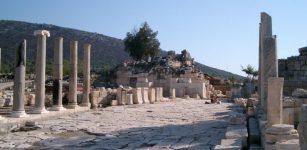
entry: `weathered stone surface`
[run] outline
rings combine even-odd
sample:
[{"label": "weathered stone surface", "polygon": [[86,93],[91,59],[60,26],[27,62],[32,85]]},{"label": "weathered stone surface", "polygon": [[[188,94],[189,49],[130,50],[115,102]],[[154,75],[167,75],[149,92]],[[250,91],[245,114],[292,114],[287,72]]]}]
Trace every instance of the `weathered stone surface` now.
[{"label": "weathered stone surface", "polygon": [[300,146],[301,150],[303,150],[307,149],[307,104],[304,104],[301,108],[300,122],[299,125],[298,129],[299,135]]},{"label": "weathered stone surface", "polygon": [[142,97],[142,93],[141,88],[135,88],[132,90],[133,96],[133,104],[142,104],[143,102]]},{"label": "weathered stone surface", "polygon": [[126,94],[126,100],[125,104],[128,105],[134,104],[133,103],[133,94]]},{"label": "weathered stone surface", "polygon": [[[64,149],[165,149],[176,148],[204,150],[214,149],[215,145],[221,144],[221,139],[223,139],[228,125],[227,121],[220,118],[225,118],[230,110],[226,108],[233,104],[223,103],[219,105],[204,105],[203,101],[195,100],[181,100],[179,99],[174,102],[162,103],[157,103],[154,105],[130,105],[111,107],[107,107],[100,110],[81,112],[77,112],[67,115],[59,115],[54,118],[40,120],[39,124],[43,125],[42,129],[34,130],[30,132],[18,132],[7,134],[4,136],[0,136],[0,149],[17,149],[18,146],[23,147],[23,144],[28,144],[35,147],[35,149]],[[68,110],[73,112],[75,110]]]},{"label": "weathered stone surface", "polygon": [[[294,140],[290,140],[282,142],[277,142],[275,146],[276,148],[276,150],[300,150],[299,144],[299,140],[297,139],[292,139]],[[302,148],[301,150],[303,150]]]},{"label": "weathered stone surface", "polygon": [[270,77],[268,80],[268,98],[266,104],[267,102],[267,121],[268,119],[267,126],[269,127],[275,124],[281,124],[282,122],[282,113],[283,115],[282,106],[282,100],[283,84],[284,80],[285,79],[281,78]]},{"label": "weathered stone surface", "polygon": [[[272,65],[270,64],[265,64],[269,62],[268,61],[267,57],[266,57],[268,54],[275,54],[275,59],[276,61],[276,52],[274,53],[274,50],[273,53],[272,53],[272,49],[266,50],[265,45],[266,47],[265,41],[266,37],[272,37],[272,21],[271,16],[264,12],[262,12],[261,15],[261,20],[259,30],[259,72],[259,76],[258,80],[260,81],[258,85],[258,87],[260,95],[261,105],[265,112],[266,112],[266,108],[267,90],[267,81],[269,76],[268,75],[268,71],[267,66]],[[271,61],[274,61],[272,58]]]},{"label": "weathered stone surface", "polygon": [[295,89],[292,93],[293,98],[294,97],[303,98],[307,98],[307,90],[299,88]]}]

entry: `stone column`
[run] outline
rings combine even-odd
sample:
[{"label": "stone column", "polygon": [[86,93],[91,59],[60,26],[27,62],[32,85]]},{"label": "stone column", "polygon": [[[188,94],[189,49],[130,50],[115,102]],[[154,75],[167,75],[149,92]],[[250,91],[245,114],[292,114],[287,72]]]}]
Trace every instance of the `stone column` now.
[{"label": "stone column", "polygon": [[302,150],[306,150],[307,148],[307,104],[303,104],[301,108],[300,115],[299,128],[298,126],[299,135],[300,149]]},{"label": "stone column", "polygon": [[11,116],[12,117],[20,118],[21,117],[25,117],[29,116],[25,113],[24,105],[25,83],[25,76],[26,56],[26,40],[23,40],[23,41],[19,46],[16,52],[15,59],[15,66],[14,83],[14,87],[13,106]]},{"label": "stone column", "polygon": [[63,39],[64,38],[60,37],[56,39],[55,38],[54,53],[54,59],[53,78],[53,106],[48,110],[55,111],[65,110],[65,109],[62,104],[62,91],[63,73]]},{"label": "stone column", "polygon": [[[268,51],[264,49],[264,47],[265,39],[268,37],[272,37],[272,21],[271,16],[264,12],[262,12],[261,15],[261,20],[259,34],[259,71],[258,88],[260,100],[261,105],[265,113],[266,111],[267,92],[267,82],[268,78],[266,77],[265,79],[265,74],[267,74],[265,70],[266,70],[264,65],[268,65],[266,60],[264,58],[268,52]],[[274,77],[278,77],[276,76],[271,76]],[[260,80],[260,84],[259,82]]]},{"label": "stone column", "polygon": [[70,69],[69,86],[69,97],[68,104],[67,108],[71,109],[75,109],[78,105],[77,104],[77,63],[78,55],[77,57],[78,49],[78,41],[71,41],[70,44]]},{"label": "stone column", "polygon": [[89,98],[90,88],[90,59],[91,45],[89,44],[85,44],[84,47],[84,54],[83,71],[83,94],[81,106],[91,107],[90,106]]},{"label": "stone column", "polygon": [[283,114],[282,107],[282,102],[283,88],[284,78],[282,78],[270,77],[268,80],[268,92],[267,111],[267,127],[270,127],[275,124],[282,124],[282,112]]},{"label": "stone column", "polygon": [[264,80],[262,88],[263,96],[264,99],[263,100],[261,104],[263,106],[265,114],[266,112],[267,114],[267,104],[270,99],[268,99],[268,79],[271,77],[278,77],[278,70],[277,53],[276,40],[276,36],[272,37],[267,37],[265,40],[264,44],[263,59],[263,65],[262,72],[263,74],[262,79]]},{"label": "stone column", "polygon": [[49,31],[45,30],[36,30],[34,33],[34,35],[38,37],[37,46],[36,58],[35,71],[36,78],[35,81],[35,89],[36,87],[35,94],[35,107],[32,113],[39,114],[43,113],[47,113],[49,111],[46,111],[45,106],[45,78],[46,54],[46,41],[47,37],[50,37],[50,35]]}]

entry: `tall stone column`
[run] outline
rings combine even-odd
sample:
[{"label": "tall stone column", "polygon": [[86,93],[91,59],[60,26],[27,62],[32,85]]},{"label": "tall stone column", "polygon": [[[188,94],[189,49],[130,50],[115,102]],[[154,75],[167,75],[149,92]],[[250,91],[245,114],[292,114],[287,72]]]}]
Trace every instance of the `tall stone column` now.
[{"label": "tall stone column", "polygon": [[265,38],[268,37],[272,37],[272,21],[271,16],[264,12],[262,12],[261,15],[261,21],[259,31],[259,68],[258,89],[259,92],[258,92],[260,99],[260,101],[261,105],[265,112],[266,112],[266,101],[265,103],[267,96],[267,89],[264,89],[265,83],[266,81],[267,83],[267,79],[268,78],[264,79],[264,73],[265,75],[264,68],[265,61],[264,58],[264,46]]},{"label": "tall stone column", "polygon": [[282,78],[270,77],[268,80],[268,92],[267,111],[267,127],[270,127],[275,124],[282,124],[282,112],[283,114],[282,107],[282,102],[283,88],[284,78]]},{"label": "tall stone column", "polygon": [[52,101],[53,99],[53,106],[48,110],[55,111],[65,110],[65,109],[62,104],[62,91],[63,73],[63,39],[64,38],[60,37],[56,39],[55,38],[54,53],[54,57],[53,76],[53,96]]},{"label": "tall stone column", "polygon": [[90,106],[89,98],[90,88],[90,59],[91,45],[89,44],[85,44],[84,47],[84,54],[83,71],[83,94],[81,106],[91,107]]},{"label": "tall stone column", "polygon": [[14,83],[14,89],[13,104],[11,116],[12,117],[20,118],[21,117],[25,117],[29,116],[25,113],[24,104],[25,84],[25,80],[26,52],[26,40],[23,40],[21,44],[19,46],[16,52],[15,59],[15,64]]},{"label": "tall stone column", "polygon": [[47,37],[50,37],[50,35],[49,31],[45,30],[36,30],[34,33],[35,37],[36,35],[38,39],[37,42],[37,46],[35,70],[36,75],[35,84],[36,89],[35,92],[35,107],[32,113],[40,114],[42,113],[46,113],[49,111],[46,111],[45,106],[45,78],[46,54],[46,41]]},{"label": "tall stone column", "polygon": [[77,63],[78,55],[77,57],[78,49],[78,41],[71,41],[70,44],[70,69],[69,86],[69,97],[68,104],[67,108],[71,109],[75,109],[78,105],[77,104]]}]

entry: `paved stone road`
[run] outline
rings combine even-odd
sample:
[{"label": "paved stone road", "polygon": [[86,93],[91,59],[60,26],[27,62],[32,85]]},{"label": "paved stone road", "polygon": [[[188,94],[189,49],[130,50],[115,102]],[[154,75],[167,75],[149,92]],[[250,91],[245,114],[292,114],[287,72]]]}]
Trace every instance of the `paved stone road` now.
[{"label": "paved stone road", "polygon": [[146,104],[108,107],[100,110],[95,110],[71,114],[66,116],[62,116],[38,122],[42,127],[41,129],[27,132],[14,132],[0,137],[0,148],[16,148],[51,149],[103,149],[107,150],[116,149],[148,149],[152,150],[157,149],[189,149],[210,150],[216,145],[220,144],[221,139],[224,137],[228,123],[226,119],[230,110],[228,108],[231,104],[226,103],[218,104],[205,104],[205,102],[200,100],[178,100],[174,102],[167,102],[155,104]]}]

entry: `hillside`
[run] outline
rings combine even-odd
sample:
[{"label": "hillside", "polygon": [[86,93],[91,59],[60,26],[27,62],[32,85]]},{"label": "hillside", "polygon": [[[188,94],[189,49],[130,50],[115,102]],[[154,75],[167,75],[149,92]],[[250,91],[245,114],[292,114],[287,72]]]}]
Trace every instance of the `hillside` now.
[{"label": "hillside", "polygon": [[[36,38],[33,34],[34,30],[45,29],[50,31],[51,36],[47,40],[47,62],[52,62],[53,56],[54,38],[61,36],[64,38],[64,59],[67,60],[69,59],[69,40],[75,40],[79,41],[78,56],[80,62],[83,58],[83,44],[88,43],[92,44],[92,68],[97,69],[102,68],[108,66],[113,66],[126,60],[129,59],[129,55],[124,51],[124,45],[122,40],[101,34],[89,32],[46,24],[39,24],[15,21],[0,20],[0,48],[2,48],[2,62],[6,63],[10,63],[14,61],[15,50],[17,46],[22,39],[27,39],[27,57],[28,61],[35,61]],[[242,77],[225,71],[213,68],[197,63],[198,68],[200,68],[204,72],[210,75],[226,79],[233,76],[239,79],[242,79]]]},{"label": "hillside", "polygon": [[92,58],[93,66],[97,67],[101,67],[106,64],[112,66],[113,66],[129,58],[128,54],[124,50],[123,52],[124,46],[122,40],[100,34],[96,33],[87,32],[74,29],[66,28],[53,25],[43,24],[38,24],[15,21],[0,21],[0,46],[2,49],[2,56],[4,63],[11,62],[14,58],[14,52],[17,47],[18,43],[23,39],[27,39],[27,60],[35,60],[36,38],[33,34],[34,30],[45,29],[50,31],[51,36],[47,40],[47,61],[52,61],[53,55],[54,39],[60,36],[64,37],[64,59],[67,60],[69,59],[69,44],[70,40],[76,40],[79,42],[78,47],[78,55],[79,61],[83,59],[83,44],[88,43],[92,44]]}]

